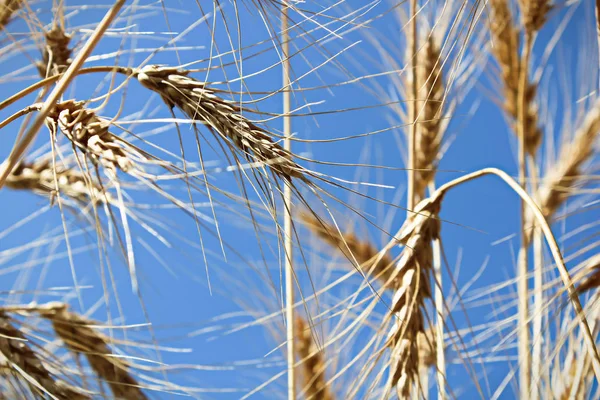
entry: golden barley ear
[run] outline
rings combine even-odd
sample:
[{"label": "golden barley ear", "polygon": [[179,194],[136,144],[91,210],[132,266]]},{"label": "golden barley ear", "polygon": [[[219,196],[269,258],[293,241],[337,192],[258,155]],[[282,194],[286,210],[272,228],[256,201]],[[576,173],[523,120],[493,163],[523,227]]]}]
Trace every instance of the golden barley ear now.
[{"label": "golden barley ear", "polygon": [[45,366],[43,360],[43,356],[39,355],[29,344],[27,338],[22,334],[20,330],[14,326],[9,315],[5,312],[0,310],[0,352],[3,359],[1,363],[6,365],[12,374],[16,375],[28,385],[32,393],[36,394],[41,398],[46,398],[50,395],[62,400],[72,399],[77,400],[92,399],[86,393],[54,377]]},{"label": "golden barley ear", "polygon": [[40,315],[51,322],[56,333],[62,340],[70,351],[76,354],[80,354],[86,357],[90,366],[97,375],[101,379],[108,385],[116,398],[123,399],[144,400],[148,398],[142,391],[140,385],[130,372],[128,363],[122,359],[114,355],[110,348],[110,339],[92,328],[98,324],[68,310],[67,306],[63,304],[51,304],[39,308]]},{"label": "golden barley ear", "polygon": [[311,328],[301,316],[296,316],[294,330],[295,328],[296,351],[300,366],[302,382],[303,382],[302,389],[304,391],[306,399],[321,400],[333,400],[334,398],[330,391],[325,375],[326,369],[323,354],[319,349],[313,339]]},{"label": "golden barley ear", "polygon": [[440,146],[442,138],[441,126],[445,92],[444,85],[444,77],[442,71],[442,62],[440,50],[433,35],[429,35],[424,44],[417,55],[417,82],[419,82],[419,97],[418,108],[419,112],[415,149],[415,193],[418,199],[423,199],[429,184],[433,181],[437,167]]},{"label": "golden barley ear", "polygon": [[65,33],[63,29],[57,25],[47,32],[44,35],[46,43],[42,52],[42,60],[36,64],[42,78],[60,74],[66,71],[72,61],[72,51],[69,47],[71,39],[71,35]]},{"label": "golden barley ear", "polygon": [[21,8],[23,0],[0,0],[0,32],[8,24],[12,16],[16,12]]},{"label": "golden barley ear", "polygon": [[187,117],[205,126],[221,141],[231,141],[228,145],[238,149],[249,162],[265,165],[276,175],[287,180],[297,179],[306,180],[305,170],[293,161],[293,154],[272,139],[268,132],[257,125],[244,116],[242,111],[249,111],[243,109],[235,102],[226,100],[218,96],[217,90],[211,89],[208,85],[189,76],[189,71],[176,68],[150,65],[134,71],[134,75],[143,86],[159,94],[167,106],[180,109]]},{"label": "golden barley ear", "polygon": [[422,201],[417,205],[402,227],[397,238],[399,242],[405,246],[395,271],[399,276],[400,283],[394,295],[390,314],[387,318],[395,320],[392,328],[388,335],[388,345],[391,349],[389,388],[395,387],[399,398],[407,398],[418,375],[421,355],[418,341],[419,335],[425,332],[425,328],[423,312],[425,299],[431,297],[430,279],[433,259],[432,241],[439,238],[441,227],[438,217],[441,206],[442,196],[433,199],[429,198]]},{"label": "golden barley ear", "polygon": [[33,162],[20,162],[8,177],[6,182],[6,186],[14,190],[25,190],[49,197],[52,201],[57,191],[66,196],[83,204],[90,202],[97,202],[101,203],[110,201],[110,194],[106,192],[102,186],[91,177],[87,176],[76,170],[69,168],[65,168],[61,166],[53,167],[51,162],[47,160],[40,160]]},{"label": "golden barley ear", "polygon": [[74,147],[90,157],[94,164],[100,164],[109,171],[115,172],[118,168],[126,173],[136,167],[129,153],[127,144],[114,135],[109,130],[110,122],[97,116],[94,111],[87,109],[82,101],[69,100],[56,105],[46,118],[46,123],[54,138],[59,130],[72,142]]},{"label": "golden barley ear", "polygon": [[[504,106],[505,110],[513,120],[518,121],[519,117],[519,84],[522,62],[520,55],[521,40],[520,31],[515,24],[508,0],[491,0],[489,4],[490,12],[489,22],[490,26],[492,52],[500,66],[504,90]],[[542,137],[542,132],[538,125],[538,111],[536,100],[537,85],[526,79],[524,98],[525,97],[524,125],[526,129],[524,133],[524,145],[527,152],[534,156],[541,143]]]}]

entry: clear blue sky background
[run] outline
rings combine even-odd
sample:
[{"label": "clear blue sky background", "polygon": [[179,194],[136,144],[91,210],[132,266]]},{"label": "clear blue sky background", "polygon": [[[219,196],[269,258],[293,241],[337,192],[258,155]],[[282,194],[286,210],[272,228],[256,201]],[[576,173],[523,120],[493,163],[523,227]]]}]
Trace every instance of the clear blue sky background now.
[{"label": "clear blue sky background", "polygon": [[[280,264],[273,236],[264,236],[266,266],[262,260],[252,226],[230,210],[216,208],[223,237],[228,246],[226,262],[214,237],[204,235],[213,294],[209,293],[195,222],[179,210],[142,211],[156,220],[151,223],[171,240],[172,248],[168,248],[134,222],[135,250],[143,299],[160,344],[193,352],[164,352],[162,362],[204,366],[168,376],[173,382],[207,389],[202,398],[236,398],[283,370],[282,352],[274,348],[279,344],[263,327],[252,327],[226,335],[226,330],[253,318],[237,313],[251,306],[266,314],[277,307],[276,293],[250,267],[272,274],[276,287],[279,283]],[[496,178],[488,177],[455,190],[443,202],[443,246],[452,271],[460,257],[459,288],[471,279],[489,257],[486,270],[474,287],[479,288],[513,278],[517,237],[495,244],[518,230],[518,197]],[[494,166],[516,176],[515,139],[494,103],[498,96],[489,81],[496,70],[487,66],[474,88],[458,108],[445,139],[452,142],[440,165],[438,185],[467,171]],[[336,196],[359,206],[366,216],[395,231],[405,218],[403,193],[406,183],[402,152],[397,143],[402,131],[394,129],[377,135],[333,143],[294,143],[294,150],[316,160],[355,164],[361,156],[364,162],[398,169],[366,169],[360,180],[390,185],[397,189],[369,189],[369,194],[401,207],[392,214],[393,207],[353,196],[347,191],[335,191]],[[117,22],[115,32],[103,39],[94,54],[102,55],[122,49],[168,48],[153,57],[151,63],[176,64],[176,53],[182,63],[204,60],[190,68],[207,68],[211,42],[207,23],[201,23],[178,41],[179,52],[169,49],[168,40],[190,27],[202,14],[193,0],[165,1],[167,19],[157,2],[140,1],[151,7],[136,14],[144,17]],[[57,206],[0,239],[0,263],[4,269],[1,289],[36,288],[40,277],[48,271],[41,288],[73,286]],[[561,131],[564,91],[562,80],[575,87],[594,84],[577,72],[583,62],[595,64],[591,4],[579,4],[553,54],[542,78],[541,103],[551,105],[542,123],[553,126],[557,138]],[[349,80],[333,62],[307,73],[325,60],[324,49],[331,55],[354,45],[335,59],[356,76],[378,73],[390,68],[373,62],[379,57],[362,31],[356,30],[325,43],[320,49],[308,48],[291,60],[296,77],[307,74],[295,87],[309,88]],[[335,138],[381,130],[396,122],[390,110],[382,106],[359,110],[294,118],[293,129],[301,139]],[[91,308],[103,294],[94,232],[72,213],[66,212],[75,255],[74,259],[85,309]],[[361,83],[294,93],[294,106],[315,102],[309,110],[315,113],[382,104],[386,99],[366,91],[376,80],[364,78]],[[115,116],[121,99],[125,98],[119,122],[137,118],[169,118],[168,110],[136,82],[131,82],[124,98],[121,90],[100,113],[104,116]],[[0,81],[1,93],[9,95],[38,79],[30,60],[39,58],[39,51],[27,42],[22,52],[0,59],[0,76],[11,77]],[[137,297],[132,294],[128,270],[115,244],[111,261],[126,319],[114,322],[131,324],[147,322]],[[4,190],[0,195],[2,230],[48,205],[46,198]],[[79,27],[98,21],[111,1],[69,1],[67,29],[76,29],[73,42],[81,45],[87,36]],[[244,47],[269,38],[263,22],[249,1],[240,7],[241,42]],[[277,63],[278,57],[268,43],[244,51],[243,73],[247,76]],[[281,68],[276,66],[245,80],[248,91],[268,91],[280,88]],[[106,92],[108,82],[95,94],[100,75],[80,77],[65,97],[83,99]],[[539,38],[534,65],[539,65],[541,50],[571,9],[559,4]],[[384,243],[384,235],[330,201],[341,226],[354,222],[378,244]],[[472,381],[461,366],[450,369],[448,379],[459,395],[477,396]],[[469,309],[469,321],[475,325],[516,314],[516,307],[504,310],[500,316],[492,315],[493,305]],[[173,127],[150,137],[150,141],[179,155],[177,131]],[[492,392],[500,384],[510,367],[505,361],[485,366]],[[3,292],[6,301],[19,303],[60,299],[67,291],[36,296],[28,293],[16,296]],[[397,21],[389,14],[371,24],[391,39],[399,35]],[[316,286],[327,280],[322,259],[309,254],[307,260]],[[180,128],[190,162],[198,162],[192,130],[185,123]],[[355,180],[356,167],[333,167],[311,164],[316,170]],[[217,23],[215,53],[231,50],[221,16]],[[13,122],[1,135],[0,153],[4,158],[20,126]],[[258,399],[284,395],[284,375],[254,397]],[[9,249],[49,235],[57,239],[9,257]],[[210,178],[215,185],[237,191],[230,173],[216,173]],[[169,203],[146,191],[131,189],[132,197],[149,204]],[[281,112],[280,96],[273,96],[257,104],[261,111]],[[237,49],[237,39],[233,6],[226,1],[223,8]],[[166,126],[163,122],[123,125],[138,134]],[[327,12],[338,17],[364,3],[360,1],[347,1]],[[205,159],[223,167],[227,160],[202,142]],[[124,54],[119,65],[138,65],[149,54],[141,50],[137,55]],[[301,26],[318,39],[327,34],[315,24],[306,22]],[[363,21],[390,8],[384,1],[359,20]],[[305,294],[311,294],[305,266],[298,272]],[[172,183],[173,190],[182,201],[188,201],[184,184]],[[50,19],[46,2],[40,2],[38,17],[46,24]],[[0,119],[33,101],[31,97],[0,113]],[[208,81],[222,81],[224,71],[217,69],[208,74]],[[16,20],[10,32],[29,32],[24,22]],[[461,328],[468,322],[460,308],[453,315]],[[107,309],[101,305],[92,317],[106,321]],[[381,76],[375,82],[391,92],[389,77]],[[273,132],[281,132],[280,118],[268,122]],[[48,142],[47,131],[41,131],[35,146]],[[228,66],[227,78],[238,78],[238,71]],[[112,59],[93,61],[89,65],[111,65]],[[597,215],[590,211],[577,218],[588,221]],[[111,293],[111,314],[116,317],[115,295]],[[78,310],[78,302],[70,290],[69,302]],[[145,328],[131,336],[149,338]],[[203,328],[212,329],[189,338],[188,334]],[[516,396],[510,386],[501,398]],[[297,39],[294,46],[306,47],[306,39]],[[195,202],[206,202],[206,197],[195,193]],[[261,296],[269,301],[270,311],[260,302]],[[584,47],[594,58],[583,60]],[[514,356],[515,351],[503,350],[501,356]],[[198,208],[210,216],[210,209],[203,204]],[[340,296],[346,289],[340,287],[331,296]],[[336,385],[353,378],[346,373]],[[132,34],[123,41],[126,26]],[[514,285],[499,293],[513,293]],[[230,89],[241,90],[238,80]],[[54,260],[44,260],[50,254],[58,255]],[[322,211],[317,200],[309,203]],[[143,116],[132,115],[144,107]],[[329,25],[330,30],[340,26],[340,22]],[[276,326],[281,328],[281,318],[275,318]],[[77,231],[88,228],[87,232],[78,236]],[[311,242],[303,230],[303,241]],[[325,18],[316,18],[321,23],[330,22]],[[395,49],[400,58],[404,48]],[[253,58],[248,55],[266,49]],[[359,349],[363,336],[354,345]],[[159,226],[169,226],[170,234]],[[566,94],[575,99],[580,93]],[[222,58],[232,62],[231,54]],[[205,71],[195,76],[205,78]]]}]

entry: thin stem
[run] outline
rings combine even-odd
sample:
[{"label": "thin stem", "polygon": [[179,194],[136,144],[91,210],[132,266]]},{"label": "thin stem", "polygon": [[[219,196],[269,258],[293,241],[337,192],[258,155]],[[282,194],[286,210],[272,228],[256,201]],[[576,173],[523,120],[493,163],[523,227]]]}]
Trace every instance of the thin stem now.
[{"label": "thin stem", "polygon": [[[532,355],[532,371],[531,386],[532,392],[530,396],[532,400],[538,399],[540,391],[539,386],[541,383],[543,373],[542,353],[543,333],[544,297],[543,284],[544,274],[543,270],[544,266],[543,241],[542,233],[538,227],[534,223],[533,230],[533,247],[534,289],[534,300],[532,322],[532,344],[533,348]],[[535,163],[534,157],[530,156],[529,168],[531,180],[531,193],[537,193],[539,184],[538,179],[538,172]]]},{"label": "thin stem", "polygon": [[102,37],[105,32],[116,17],[127,0],[117,0],[104,17],[70,66],[61,78],[42,106],[40,111],[29,129],[24,136],[22,140],[16,143],[8,157],[0,166],[0,189],[3,187],[7,177],[12,171],[29,146],[34,140],[39,130],[42,126],[47,116],[75,76]]},{"label": "thin stem", "polygon": [[[286,182],[284,189],[284,230],[285,264],[286,322],[287,330],[286,334],[287,342],[287,363],[288,385],[288,400],[296,400],[295,379],[295,354],[294,325],[295,321],[294,314],[294,290],[293,267],[292,263],[293,257],[293,244],[292,207],[290,182]],[[288,15],[288,6],[284,4],[282,10],[282,48],[283,58],[282,62],[283,70],[283,114],[284,136],[284,149],[291,152],[291,119],[290,115],[291,109],[291,85],[289,55],[289,38]]]},{"label": "thin stem", "polygon": [[[518,297],[518,351],[520,386],[520,398],[524,399],[529,398],[531,378],[531,364],[530,341],[528,325],[529,315],[528,266],[528,245],[526,221],[526,208],[525,203],[521,201],[521,247],[519,253],[517,269]],[[519,182],[522,188],[526,189],[527,172],[526,165],[527,150],[525,146],[525,137],[527,133],[526,118],[526,88],[528,80],[528,68],[532,42],[531,36],[527,33],[525,42],[524,51],[519,70],[519,82],[517,102],[518,110],[517,128],[519,147],[518,151],[519,173]]]},{"label": "thin stem", "polygon": [[441,242],[439,238],[434,240],[432,244],[433,256],[433,266],[435,281],[435,288],[434,297],[436,313],[435,330],[436,367],[437,385],[437,396],[438,400],[446,400],[445,386],[446,376],[446,367],[444,341],[444,325],[445,321],[444,314],[444,302],[442,282]]},{"label": "thin stem", "polygon": [[417,8],[417,0],[411,0],[410,5],[410,13],[411,17],[410,32],[408,36],[408,45],[411,50],[410,56],[411,64],[410,68],[411,84],[411,94],[413,98],[409,103],[409,116],[411,124],[409,129],[408,148],[408,167],[407,200],[407,209],[411,211],[414,207],[415,197],[415,189],[416,169],[415,162],[416,158],[415,151],[416,138],[417,132],[417,98],[418,94],[417,71],[417,20],[416,16]]}]

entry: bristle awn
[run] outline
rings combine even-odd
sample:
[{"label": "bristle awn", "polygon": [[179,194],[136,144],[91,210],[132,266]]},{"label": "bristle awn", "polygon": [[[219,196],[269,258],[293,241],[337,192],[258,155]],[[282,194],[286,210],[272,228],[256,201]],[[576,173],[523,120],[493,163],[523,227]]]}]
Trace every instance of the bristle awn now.
[{"label": "bristle awn", "polygon": [[61,77],[56,86],[48,96],[36,118],[21,140],[13,147],[8,157],[0,166],[0,190],[4,185],[7,177],[12,171],[36,136],[39,130],[44,123],[46,117],[52,110],[57,102],[88,57],[113,21],[117,16],[126,1],[127,0],[116,0],[114,4],[106,14],[86,43],[80,51],[67,70]]}]

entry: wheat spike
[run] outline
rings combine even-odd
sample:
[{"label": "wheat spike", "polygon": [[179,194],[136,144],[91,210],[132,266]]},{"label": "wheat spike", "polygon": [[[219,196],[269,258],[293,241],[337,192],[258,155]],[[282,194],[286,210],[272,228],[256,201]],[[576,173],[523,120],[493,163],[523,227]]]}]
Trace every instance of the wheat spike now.
[{"label": "wheat spike", "polygon": [[334,249],[341,252],[349,261],[355,260],[360,264],[361,270],[369,274],[379,280],[384,287],[395,287],[393,259],[387,253],[382,255],[378,249],[368,241],[359,239],[356,235],[350,232],[346,232],[341,235],[335,227],[326,223],[311,213],[301,213],[300,218],[307,227],[317,236]]},{"label": "wheat spike", "polygon": [[558,159],[547,173],[538,192],[537,197],[542,211],[547,218],[552,217],[559,207],[562,205],[572,192],[581,178],[581,167],[593,155],[593,146],[597,135],[600,130],[600,98],[588,112],[585,117],[581,126],[577,129],[571,142],[563,144]]},{"label": "wheat spike", "polygon": [[51,321],[56,333],[73,353],[82,354],[86,357],[91,367],[98,376],[107,383],[116,398],[131,400],[143,400],[148,399],[140,388],[139,384],[130,373],[128,364],[120,358],[114,357],[109,345],[110,339],[90,327],[98,324],[68,310],[66,305],[50,303],[38,309],[41,316]]},{"label": "wheat spike", "polygon": [[[492,51],[501,69],[504,91],[504,106],[507,113],[516,121],[519,117],[518,102],[519,84],[519,78],[522,67],[521,59],[519,55],[520,47],[520,30],[515,26],[512,14],[507,0],[490,0],[490,6],[491,14],[489,20],[492,39]],[[525,91],[525,100],[524,125],[526,129],[524,133],[524,143],[526,151],[534,156],[542,140],[542,132],[538,125],[538,110],[535,101],[537,86],[527,80]]]},{"label": "wheat spike", "polygon": [[103,202],[110,199],[109,194],[104,191],[101,185],[94,183],[88,184],[84,175],[78,171],[68,168],[57,167],[55,172],[50,161],[43,160],[32,162],[23,162],[18,165],[8,177],[6,183],[7,187],[16,190],[28,190],[43,195],[45,195],[53,199],[56,194],[57,188],[60,193],[80,202],[85,203],[91,200],[99,202]]},{"label": "wheat spike", "polygon": [[14,13],[20,8],[22,4],[22,0],[0,0],[0,31],[7,25],[11,18]]},{"label": "wheat spike", "polygon": [[390,317],[395,319],[393,327],[389,334],[388,346],[392,347],[389,385],[396,388],[397,393],[400,398],[408,398],[413,383],[419,370],[420,360],[418,336],[425,331],[422,310],[426,298],[431,297],[431,291],[429,279],[432,268],[433,254],[431,244],[432,240],[439,238],[441,226],[440,222],[437,218],[441,205],[441,196],[434,199],[426,199],[417,204],[413,214],[408,218],[401,229],[397,239],[405,246],[395,271],[400,277],[400,283],[393,298]]},{"label": "wheat spike", "polygon": [[78,400],[89,399],[90,397],[81,391],[53,377],[44,364],[41,357],[28,345],[28,341],[22,333],[11,323],[11,319],[4,311],[0,311],[0,351],[4,359],[2,363],[7,365],[14,374],[25,380],[28,384],[32,392],[38,394],[40,398],[47,398],[47,392],[60,400]]},{"label": "wheat spike", "polygon": [[48,76],[57,75],[64,72],[72,62],[72,51],[69,47],[71,39],[71,35],[66,34],[63,29],[56,25],[53,29],[45,33],[46,45],[42,53],[42,60],[37,65],[38,71],[43,78]]},{"label": "wheat spike", "polygon": [[419,98],[423,100],[418,104],[419,112],[417,133],[415,147],[416,151],[415,158],[416,177],[414,182],[417,199],[424,198],[427,187],[432,181],[435,175],[437,159],[441,141],[441,120],[444,97],[444,86],[439,47],[436,43],[434,38],[431,34],[426,40],[418,55],[417,81],[419,82]]},{"label": "wheat spike", "polygon": [[548,0],[518,0],[522,11],[521,13],[523,24],[527,33],[532,35],[538,32],[546,22],[547,14],[552,10],[552,3]]},{"label": "wheat spike", "polygon": [[325,364],[323,358],[323,354],[318,348],[314,342],[310,328],[304,319],[300,316],[296,316],[295,330],[296,346],[296,352],[299,359],[300,365],[302,371],[301,376],[303,380],[303,389],[305,393],[305,398],[315,400],[333,400],[334,398],[329,389],[325,374]]},{"label": "wheat spike", "polygon": [[226,100],[219,97],[216,90],[212,89],[206,84],[189,76],[189,71],[174,68],[151,65],[138,70],[134,74],[143,86],[159,94],[165,103],[171,108],[176,107],[193,120],[205,125],[221,140],[226,139],[230,140],[236,148],[240,150],[249,161],[268,165],[275,174],[289,180],[293,178],[306,179],[303,174],[304,169],[293,161],[293,155],[273,140],[267,132],[242,115],[243,109],[235,102]]},{"label": "wheat spike", "polygon": [[130,171],[134,166],[127,144],[109,132],[110,122],[97,116],[93,111],[84,107],[84,102],[70,100],[57,104],[53,110],[46,119],[46,123],[54,137],[59,129],[73,144],[77,148],[85,154],[89,155],[94,163],[99,163],[107,169],[114,172],[118,168],[126,172]]}]

